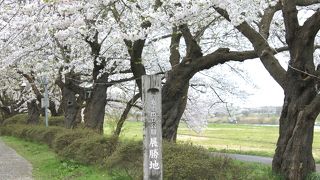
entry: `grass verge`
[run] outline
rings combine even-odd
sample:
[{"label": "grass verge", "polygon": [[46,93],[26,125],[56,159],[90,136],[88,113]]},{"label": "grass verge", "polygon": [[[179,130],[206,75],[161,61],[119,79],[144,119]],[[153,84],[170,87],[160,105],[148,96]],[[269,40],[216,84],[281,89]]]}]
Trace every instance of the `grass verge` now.
[{"label": "grass verge", "polygon": [[54,180],[68,179],[77,180],[103,180],[108,179],[112,180],[121,179],[116,177],[111,176],[106,170],[99,169],[98,167],[82,165],[73,161],[62,160],[46,145],[28,141],[26,141],[13,137],[7,137],[0,137],[6,144],[13,148],[21,155],[27,159],[33,166],[33,175],[34,179],[39,180],[47,179]]},{"label": "grass verge", "polygon": [[[0,138],[8,145],[13,148],[33,165],[33,176],[35,180],[41,180],[45,179],[56,180],[66,179],[71,180],[118,180],[135,179],[134,176],[129,176],[122,170],[118,169],[108,173],[105,169],[101,169],[97,167],[84,165],[77,163],[73,161],[63,160],[59,157],[46,145],[23,140],[13,137],[4,136]],[[225,174],[221,174],[223,179],[229,180],[227,179],[252,180],[280,180],[281,178],[272,174],[270,166],[263,165],[256,163],[246,163],[238,161],[224,161],[228,164],[229,172]],[[126,162],[133,157],[125,157],[125,159],[118,158],[124,155],[134,155],[136,158],[136,153],[140,151],[134,152],[137,147],[126,148],[130,153],[127,152],[122,155],[118,154],[114,157],[127,165],[123,166],[127,172],[134,169],[131,165],[127,166],[133,162]],[[176,172],[167,171],[164,173],[177,173],[177,179],[192,179],[196,177],[183,177],[189,172],[184,172],[185,168],[181,169],[178,162],[173,169],[178,171]],[[176,147],[169,147],[172,156],[178,156],[174,152],[176,151]],[[193,151],[191,145],[190,148],[186,148],[185,151]],[[186,162],[182,155],[181,163]],[[130,145],[136,146],[136,144],[134,143]],[[218,161],[216,165],[221,165]],[[195,174],[193,167],[191,170]],[[198,169],[200,174],[202,169]],[[216,167],[211,170],[217,169]],[[223,158],[219,160],[223,161]],[[117,165],[120,162],[116,162]],[[201,173],[207,173],[206,171]],[[236,177],[235,174],[239,174]],[[209,177],[205,179],[211,179]]]}]

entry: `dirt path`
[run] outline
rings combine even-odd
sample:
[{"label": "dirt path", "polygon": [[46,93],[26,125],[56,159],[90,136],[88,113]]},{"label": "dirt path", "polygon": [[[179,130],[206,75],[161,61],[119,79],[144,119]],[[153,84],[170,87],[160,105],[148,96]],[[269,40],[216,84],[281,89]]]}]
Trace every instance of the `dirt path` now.
[{"label": "dirt path", "polygon": [[16,153],[16,151],[9,147],[0,139],[0,180],[32,180],[32,165],[26,160],[22,157]]},{"label": "dirt path", "polygon": [[[250,162],[254,162],[270,165],[272,164],[272,158],[268,157],[257,156],[249,155],[234,154],[218,153],[215,152],[212,154],[216,155],[220,155],[230,157],[230,158],[242,161]],[[320,164],[316,164],[316,171],[319,172],[320,172]]]}]

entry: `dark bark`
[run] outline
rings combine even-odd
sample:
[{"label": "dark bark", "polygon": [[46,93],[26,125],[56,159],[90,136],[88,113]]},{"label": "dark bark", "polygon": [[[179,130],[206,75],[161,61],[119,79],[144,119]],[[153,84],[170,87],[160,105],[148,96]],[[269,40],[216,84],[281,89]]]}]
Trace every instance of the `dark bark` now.
[{"label": "dark bark", "polygon": [[11,113],[9,108],[7,107],[0,107],[1,118],[0,119],[0,123],[1,125],[3,121],[9,117],[10,117],[10,115]]},{"label": "dark bark", "polygon": [[103,74],[99,79],[94,82],[96,83],[93,87],[90,98],[86,100],[85,108],[84,113],[84,118],[85,126],[88,128],[93,129],[102,134],[103,132],[103,127],[105,111],[105,107],[107,102],[106,97],[107,99],[107,95],[106,93],[108,86],[106,83],[108,78],[108,74]]},{"label": "dark bark", "polygon": [[[64,111],[63,108],[64,108],[62,104],[63,103],[60,103],[60,107],[59,105],[57,112],[58,116],[60,116],[64,115]],[[65,101],[61,98],[60,102],[62,102]]]},{"label": "dark bark", "polygon": [[57,111],[55,102],[51,100],[49,100],[49,108],[48,109],[50,110],[51,114],[51,116],[59,116],[58,111]]},{"label": "dark bark", "polygon": [[[78,105],[76,96],[75,92],[72,91],[66,87],[64,87],[62,91],[63,101],[63,105],[65,121],[65,127],[70,129],[76,127],[79,122],[79,120],[77,116],[79,111],[81,111],[81,107],[82,106]],[[80,121],[81,123],[81,120]]]},{"label": "dark bark", "polygon": [[39,106],[38,108],[37,100],[32,100],[31,102],[27,102],[28,114],[27,124],[37,124],[39,123],[40,111]]},{"label": "dark bark", "polygon": [[[175,141],[176,139],[177,128],[181,117],[184,111],[187,100],[188,84],[189,84],[190,76],[188,74],[192,68],[188,67],[189,71],[181,70],[186,67],[181,66],[180,68],[176,67],[172,72],[174,72],[166,82],[163,88],[162,93],[162,124],[163,138],[170,141]],[[145,41],[146,40],[138,40],[133,43],[130,41],[125,41],[131,58],[131,69],[136,79],[136,82],[139,88],[139,92],[141,93],[141,76],[146,74],[145,68],[141,61],[141,57]],[[178,51],[181,35],[175,27],[174,30],[174,35],[172,36],[170,61],[173,66],[178,66],[180,59],[180,55]],[[175,72],[181,72],[180,74]]]},{"label": "dark bark", "polygon": [[[296,4],[291,1],[283,1],[283,10],[286,29],[286,40],[289,46],[290,58],[289,67],[286,78],[287,79],[287,83],[284,89],[285,95],[285,100],[280,120],[279,136],[273,162],[273,170],[279,173],[284,174],[287,179],[298,180],[305,179],[308,174],[315,171],[315,162],[312,153],[312,148],[314,128],[314,123],[316,118],[320,111],[319,108],[313,108],[314,104],[318,104],[317,91],[319,80],[313,77],[319,75],[320,69],[315,68],[313,57],[314,49],[314,38],[320,28],[320,12],[317,12],[306,21],[303,26],[299,26],[297,18],[297,13]],[[310,74],[315,75],[310,77]]]},{"label": "dark bark", "polygon": [[180,45],[180,40],[182,36],[182,35],[180,31],[179,32],[177,27],[173,27],[172,32],[172,34],[170,46],[170,63],[172,68],[178,64],[179,64],[181,56],[179,51]]},{"label": "dark bark", "polygon": [[85,126],[89,128],[93,129],[102,134],[103,132],[103,127],[105,111],[106,101],[106,96],[107,86],[105,85],[97,85],[93,90],[91,96],[92,96],[87,102],[86,100],[86,104],[84,112]]},{"label": "dark bark", "polygon": [[[202,52],[200,47],[194,39],[186,25],[180,26],[180,28],[185,41],[187,46],[187,54],[180,63],[180,54],[176,50],[172,48],[171,51],[170,61],[172,65],[172,70],[168,73],[168,77],[165,84],[162,89],[162,134],[164,139],[175,142],[177,135],[177,129],[186,106],[188,93],[189,83],[190,79],[197,73],[205,69],[208,69],[219,64],[222,64],[229,61],[244,61],[244,60],[257,57],[257,54],[253,51],[233,52],[228,49],[224,48],[219,49],[210,54],[203,56]],[[178,46],[180,40],[180,36],[172,36],[171,46],[172,45]]]},{"label": "dark bark", "polygon": [[168,74],[165,84],[162,89],[162,134],[163,138],[169,141],[175,142],[177,137],[177,131],[179,123],[185,109],[187,102],[188,89],[189,85],[189,80],[184,78],[182,73],[175,74],[180,71],[177,69],[181,69],[179,65],[181,56],[179,52],[180,42],[182,35],[180,31],[179,31],[177,27],[173,27],[171,40],[170,47],[170,62],[171,66],[174,70]]},{"label": "dark bark", "polygon": [[81,121],[81,110],[83,105],[84,99],[84,88],[79,87],[79,82],[80,78],[79,75],[78,75],[73,72],[69,72],[71,73],[65,74],[65,83],[62,81],[61,76],[56,80],[56,84],[60,87],[62,94],[61,103],[58,111],[62,111],[64,115],[65,127],[68,128],[75,128]]},{"label": "dark bark", "polygon": [[13,99],[9,96],[5,90],[0,93],[0,105],[1,103],[0,112],[0,123],[1,125],[3,120],[4,120],[20,113],[22,113],[21,109],[22,111],[23,104],[25,104],[25,99],[22,97],[23,91],[21,88],[21,96],[17,99]]},{"label": "dark bark", "polygon": [[317,116],[312,116],[308,114],[305,108],[308,105],[315,95],[315,89],[306,87],[300,89],[297,86],[290,83],[287,85],[293,89],[287,91],[285,97],[285,102],[282,113],[280,119],[280,126],[279,133],[280,135],[278,139],[277,146],[273,160],[273,170],[278,173],[285,175],[286,178],[292,180],[297,180],[304,179],[308,173],[315,171],[315,164],[314,159],[312,155],[312,147],[313,137],[314,123]]},{"label": "dark bark", "polygon": [[119,137],[119,136],[121,132],[121,130],[125,121],[126,120],[129,113],[132,107],[132,105],[133,107],[135,103],[141,96],[140,92],[139,94],[136,94],[127,104],[124,111],[123,112],[118,122],[117,121],[117,126],[115,132],[114,131],[114,136]]},{"label": "dark bark", "polygon": [[187,102],[189,83],[190,78],[181,77],[178,72],[172,72],[172,74],[169,74],[166,84],[162,87],[162,135],[165,140],[175,142],[177,137],[177,131],[179,123],[185,109]]},{"label": "dark bark", "polygon": [[136,82],[138,86],[139,91],[140,95],[142,91],[141,88],[142,84],[141,83],[141,76],[145,75],[146,73],[146,71],[144,66],[142,63],[142,54],[145,42],[145,40],[137,40],[133,42],[131,41],[125,40],[125,43],[127,47],[130,57],[130,67],[133,74],[136,79]]},{"label": "dark bark", "polygon": [[[304,179],[308,173],[315,171],[315,163],[312,154],[312,148],[314,127],[314,123],[317,116],[318,112],[311,110],[310,103],[311,105],[317,95],[317,90],[315,89],[317,81],[303,73],[298,72],[294,69],[289,69],[287,75],[288,82],[285,89],[285,99],[280,119],[280,123],[279,136],[276,150],[273,161],[273,170],[284,175],[289,179],[297,180]],[[309,52],[310,54],[309,46],[305,46],[304,53],[298,56],[306,61],[310,58]],[[294,67],[298,69],[304,69],[303,65]],[[301,46],[300,50],[303,49]]]},{"label": "dark bark", "polygon": [[99,37],[99,33],[97,31],[92,40],[86,39],[86,41],[90,46],[91,50],[91,54],[94,58],[94,67],[92,72],[93,76],[94,83],[91,92],[91,96],[86,99],[84,114],[84,119],[85,127],[93,129],[102,134],[103,132],[104,115],[105,115],[106,98],[107,96],[106,92],[109,85],[107,85],[109,74],[105,72],[101,74],[101,72],[106,66],[106,61],[105,57],[100,57],[101,44],[98,41]]},{"label": "dark bark", "polygon": [[0,125],[2,124],[4,120],[13,116],[19,113],[18,111],[12,111],[9,107],[3,106],[1,107],[0,108]]},{"label": "dark bark", "polygon": [[[4,120],[20,113],[22,112],[19,112],[20,105],[16,104],[11,105],[13,106],[4,106],[0,107],[0,113],[1,115],[0,120],[0,124],[1,124],[3,120]],[[16,105],[18,106],[15,106]]]}]

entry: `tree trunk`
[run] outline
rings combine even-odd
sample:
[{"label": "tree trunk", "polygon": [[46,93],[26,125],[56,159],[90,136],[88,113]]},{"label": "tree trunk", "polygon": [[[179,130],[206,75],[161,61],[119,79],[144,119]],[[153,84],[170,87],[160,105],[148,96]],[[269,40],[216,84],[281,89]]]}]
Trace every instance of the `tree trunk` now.
[{"label": "tree trunk", "polygon": [[108,85],[102,83],[106,83],[108,78],[108,74],[103,74],[101,78],[97,80],[91,93],[91,96],[86,102],[84,113],[84,122],[86,127],[93,129],[102,134],[103,134],[103,126],[105,113],[106,99],[107,95],[106,93],[108,86]]},{"label": "tree trunk", "polygon": [[78,105],[76,97],[74,92],[66,87],[64,87],[62,91],[63,99],[62,103],[64,111],[65,123],[65,127],[70,129],[76,127],[76,126],[79,122],[78,117],[78,112],[81,111],[81,106]]},{"label": "tree trunk", "polygon": [[315,170],[315,162],[312,153],[312,146],[315,120],[320,111],[315,108],[317,101],[320,100],[316,98],[318,89],[316,89],[318,80],[308,74],[319,74],[319,68],[315,69],[313,61],[313,52],[314,46],[313,41],[308,41],[303,34],[300,36],[296,36],[293,42],[289,44],[293,47],[290,51],[291,60],[289,66],[286,77],[287,83],[284,89],[285,95],[285,99],[280,119],[280,133],[273,161],[273,169],[274,171],[284,175],[286,179],[295,180],[300,180],[305,179],[307,175]]},{"label": "tree trunk", "polygon": [[295,84],[291,84],[292,89],[287,91],[286,94],[285,101],[280,119],[280,135],[277,144],[277,146],[273,161],[273,170],[278,173],[285,174],[287,179],[293,180],[297,179],[298,180],[302,179],[307,176],[307,174],[315,170],[315,164],[314,159],[312,155],[312,144],[313,140],[314,124],[316,118],[317,117],[307,112],[310,112],[304,108],[308,105],[315,95],[315,89],[312,87],[307,87],[304,89],[300,87],[302,89],[292,86]]},{"label": "tree trunk", "polygon": [[125,121],[126,120],[129,113],[132,107],[135,103],[141,96],[141,94],[139,93],[137,94],[127,103],[126,107],[121,116],[118,122],[117,121],[117,126],[115,132],[114,131],[114,136],[119,137],[119,136],[121,132],[121,130]]},{"label": "tree trunk", "polygon": [[58,116],[60,116],[64,115],[64,108],[61,102],[65,101],[63,99],[63,97],[60,101],[60,105],[57,111]]},{"label": "tree trunk", "polygon": [[59,115],[56,109],[56,106],[54,101],[50,100],[49,101],[49,109],[51,113],[51,116],[58,116]]},{"label": "tree trunk", "polygon": [[59,107],[58,110],[57,114],[64,114],[65,127],[68,128],[75,128],[79,122],[80,124],[81,122],[81,110],[83,105],[84,99],[84,88],[83,88],[79,86],[80,78],[79,74],[77,74],[72,71],[66,74],[65,75],[65,84],[62,80],[61,75],[59,77],[56,81],[56,84],[60,87],[62,94],[61,102]]},{"label": "tree trunk", "polygon": [[[10,108],[3,106],[4,107],[0,107],[1,119],[0,121],[8,118],[13,116],[14,115],[18,113],[12,113],[10,109]],[[1,125],[1,121],[0,123]]]},{"label": "tree trunk", "polygon": [[37,100],[32,100],[32,101],[27,103],[28,113],[27,125],[28,124],[37,124],[39,123],[40,111],[39,106],[38,108]]},{"label": "tree trunk", "polygon": [[[320,111],[320,94],[318,89],[319,85],[320,68],[315,69],[314,60],[314,48],[315,38],[320,28],[320,11],[317,11],[302,23],[301,27],[299,23],[297,4],[302,3],[306,1],[281,0],[277,5],[265,12],[262,18],[259,30],[259,33],[246,22],[242,23],[236,27],[240,32],[250,40],[265,67],[271,75],[283,89],[285,94],[285,99],[280,119],[279,137],[272,165],[274,171],[283,175],[286,179],[295,180],[305,179],[307,174],[315,170],[315,165],[312,153],[312,147],[314,127],[314,122]],[[276,58],[272,49],[267,41],[271,23],[274,13],[282,8],[283,21],[285,26],[285,38],[290,54],[290,58],[288,70],[284,70]],[[229,21],[231,21],[227,12],[218,8],[216,10]]]},{"label": "tree trunk", "polygon": [[165,85],[164,85],[162,89],[162,135],[164,139],[168,141],[175,142],[177,137],[177,131],[181,118],[186,107],[187,101],[187,97],[189,85],[189,78],[184,77],[183,75],[176,72],[171,74],[170,73]]}]

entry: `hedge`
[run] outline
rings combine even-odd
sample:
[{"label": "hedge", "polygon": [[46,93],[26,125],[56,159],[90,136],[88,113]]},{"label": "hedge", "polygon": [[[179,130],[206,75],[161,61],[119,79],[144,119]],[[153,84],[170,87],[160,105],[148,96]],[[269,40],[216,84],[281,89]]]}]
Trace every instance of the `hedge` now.
[{"label": "hedge", "polygon": [[[47,128],[43,126],[35,125],[12,124],[0,127],[0,135],[13,136],[32,141],[44,143],[53,148],[58,155],[62,158],[76,161],[80,163],[87,164],[98,165],[109,170],[112,173],[124,172],[133,179],[142,179],[142,164],[143,159],[142,146],[142,142],[132,141],[123,141],[119,142],[117,138],[103,136],[92,131],[81,129],[66,129],[62,127],[57,127],[51,126]],[[251,172],[241,166],[234,163],[229,159],[225,157],[214,157],[210,156],[208,151],[200,147],[197,147],[190,144],[176,144],[164,142],[163,147],[163,163],[164,179],[173,180],[187,180],[236,179],[246,179]]]}]

